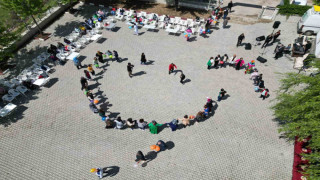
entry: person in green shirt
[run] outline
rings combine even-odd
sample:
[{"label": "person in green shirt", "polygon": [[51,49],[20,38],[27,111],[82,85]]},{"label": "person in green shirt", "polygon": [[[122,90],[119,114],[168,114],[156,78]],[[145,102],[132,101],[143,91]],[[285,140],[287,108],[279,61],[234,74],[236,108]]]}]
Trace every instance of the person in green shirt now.
[{"label": "person in green shirt", "polygon": [[153,134],[158,134],[158,127],[162,126],[164,124],[158,124],[157,122],[153,120],[152,122],[148,124],[149,129],[152,135]]},{"label": "person in green shirt", "polygon": [[207,63],[208,68],[206,69],[210,69],[212,65],[213,61],[213,57],[211,57]]}]

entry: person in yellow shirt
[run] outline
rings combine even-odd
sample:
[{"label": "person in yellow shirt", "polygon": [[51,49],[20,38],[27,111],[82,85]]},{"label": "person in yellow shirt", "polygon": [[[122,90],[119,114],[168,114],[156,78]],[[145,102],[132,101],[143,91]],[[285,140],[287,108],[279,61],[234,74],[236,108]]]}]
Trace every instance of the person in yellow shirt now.
[{"label": "person in yellow shirt", "polygon": [[89,64],[88,67],[88,71],[93,75],[95,75],[95,71],[93,69],[92,64]]}]

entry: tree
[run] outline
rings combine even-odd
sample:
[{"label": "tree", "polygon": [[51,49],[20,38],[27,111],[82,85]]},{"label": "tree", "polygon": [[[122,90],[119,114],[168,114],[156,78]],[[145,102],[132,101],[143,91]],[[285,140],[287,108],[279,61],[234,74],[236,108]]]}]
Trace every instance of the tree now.
[{"label": "tree", "polygon": [[30,17],[31,17],[36,26],[41,34],[43,34],[43,33],[36,20],[33,15],[37,15],[44,12],[47,9],[44,9],[44,5],[43,0],[0,0],[0,5],[9,10],[14,12],[23,18]]},{"label": "tree", "polygon": [[2,61],[7,58],[11,56],[12,54],[12,46],[10,44],[15,40],[18,38],[16,34],[11,32],[8,32],[8,27],[3,24],[0,21],[0,60]]},{"label": "tree", "polygon": [[[320,74],[316,73],[312,76],[308,76],[303,74],[293,73],[286,73],[284,79],[281,80],[281,86],[276,99],[277,103],[271,108],[274,110],[276,118],[279,120],[280,124],[279,132],[282,132],[288,139],[293,140],[297,136],[302,139],[312,134],[312,137],[309,145],[313,152],[309,155],[304,155],[310,164],[304,172],[311,178],[307,179],[320,179],[320,108]],[[312,65],[320,71],[320,59],[313,59]]]}]

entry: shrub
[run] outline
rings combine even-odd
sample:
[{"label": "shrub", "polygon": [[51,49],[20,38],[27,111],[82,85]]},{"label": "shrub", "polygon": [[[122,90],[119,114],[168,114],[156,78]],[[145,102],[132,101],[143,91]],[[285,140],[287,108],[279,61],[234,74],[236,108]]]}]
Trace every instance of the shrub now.
[{"label": "shrub", "polygon": [[279,13],[283,15],[297,15],[301,16],[309,9],[313,7],[311,6],[303,6],[290,4],[286,4],[282,6],[278,6],[279,10]]}]

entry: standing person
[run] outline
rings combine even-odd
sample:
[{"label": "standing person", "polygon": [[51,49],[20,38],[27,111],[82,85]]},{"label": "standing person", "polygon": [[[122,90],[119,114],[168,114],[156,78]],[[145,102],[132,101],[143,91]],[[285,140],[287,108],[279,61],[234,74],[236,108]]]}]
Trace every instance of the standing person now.
[{"label": "standing person", "polygon": [[80,60],[76,57],[74,57],[73,60],[74,63],[77,68],[77,69],[81,69],[82,67]]},{"label": "standing person", "polygon": [[124,126],[125,125],[120,116],[115,120],[116,125],[114,129],[122,129]]},{"label": "standing person", "polygon": [[135,34],[133,35],[138,35],[139,37],[138,27],[136,23],[134,25],[134,30]]},{"label": "standing person", "polygon": [[84,73],[87,79],[90,80],[91,80],[91,78],[90,73],[86,70],[84,70]]},{"label": "standing person", "polygon": [[95,76],[95,71],[93,69],[92,64],[89,64],[87,69],[88,69],[89,72],[94,76]]},{"label": "standing person", "polygon": [[212,56],[208,61],[207,64],[208,67],[206,68],[209,70],[214,62],[214,60]]},{"label": "standing person", "polygon": [[139,128],[144,131],[147,125],[147,122],[144,121],[144,119],[140,119],[137,123]]},{"label": "standing person", "polygon": [[164,124],[158,124],[154,119],[152,122],[148,124],[149,129],[151,134],[158,134],[158,127],[162,126]]},{"label": "standing person", "polygon": [[221,101],[223,97],[224,97],[227,92],[222,88],[219,93],[218,97],[218,101]]},{"label": "standing person", "polygon": [[269,90],[268,89],[264,89],[261,94],[260,97],[261,99],[262,97],[264,101],[267,96],[268,96]]},{"label": "standing person", "polygon": [[223,19],[227,19],[228,11],[227,7],[223,12]]},{"label": "standing person", "polygon": [[133,65],[130,63],[128,63],[127,68],[128,73],[130,78],[132,78],[133,74],[132,76],[132,72],[134,65]]},{"label": "standing person", "polygon": [[241,45],[243,40],[245,39],[244,33],[243,33],[238,37],[238,41],[236,47],[237,45],[237,47]]},{"label": "standing person", "polygon": [[236,60],[236,70],[240,70],[240,69],[244,63],[244,61],[242,57],[240,59]]},{"label": "standing person", "polygon": [[231,14],[231,9],[233,6],[233,4],[232,0],[228,3],[228,8]]},{"label": "standing person", "polygon": [[113,50],[113,54],[114,54],[116,62],[117,61],[119,61],[119,57],[117,51]]},{"label": "standing person", "polygon": [[180,83],[183,84],[185,83],[183,82],[185,78],[185,75],[182,73],[181,72],[180,79]]},{"label": "standing person", "polygon": [[210,24],[211,24],[209,19],[208,19],[205,25],[205,31],[207,34],[208,30],[210,30]]},{"label": "standing person", "polygon": [[219,54],[216,58],[215,56],[214,65],[213,67],[215,68],[218,68],[218,65],[221,59],[220,55]]},{"label": "standing person", "polygon": [[141,56],[141,64],[146,64],[146,60],[147,61],[144,53],[142,53]]},{"label": "standing person", "polygon": [[81,86],[81,90],[86,89],[88,88],[88,84],[87,80],[83,77],[81,77],[80,81],[82,88]]},{"label": "standing person", "polygon": [[95,56],[93,62],[93,63],[96,68],[100,69],[99,65],[98,60]]},{"label": "standing person", "polygon": [[307,41],[307,43],[304,47],[305,50],[304,53],[307,53],[310,48],[311,50],[312,44],[310,41]]},{"label": "standing person", "polygon": [[136,122],[137,121],[133,121],[132,118],[128,118],[127,123],[126,123],[129,128],[131,128],[131,130],[133,130],[135,126]]},{"label": "standing person", "polygon": [[172,74],[173,72],[173,70],[178,68],[177,67],[174,63],[171,63],[169,66],[169,76],[171,72]]},{"label": "standing person", "polygon": [[223,21],[223,28],[226,28],[228,23],[228,18],[225,18]]},{"label": "standing person", "polygon": [[103,58],[103,53],[99,51],[97,51],[96,56],[97,57],[99,62],[102,63],[104,63]]},{"label": "standing person", "polygon": [[277,31],[273,36],[273,42],[271,43],[275,43],[276,39],[280,36],[281,32],[280,34],[281,30]]},{"label": "standing person", "polygon": [[272,39],[273,38],[272,34],[271,34],[267,36],[265,41],[261,48],[266,47]]},{"label": "standing person", "polygon": [[139,165],[140,162],[145,162],[147,160],[141,151],[138,151],[136,155],[136,161],[135,159],[136,165]]},{"label": "standing person", "polygon": [[190,124],[190,119],[187,114],[186,116],[185,114],[184,118],[180,119],[178,118],[176,119],[182,121],[182,123],[185,129],[187,125],[188,127]]}]

